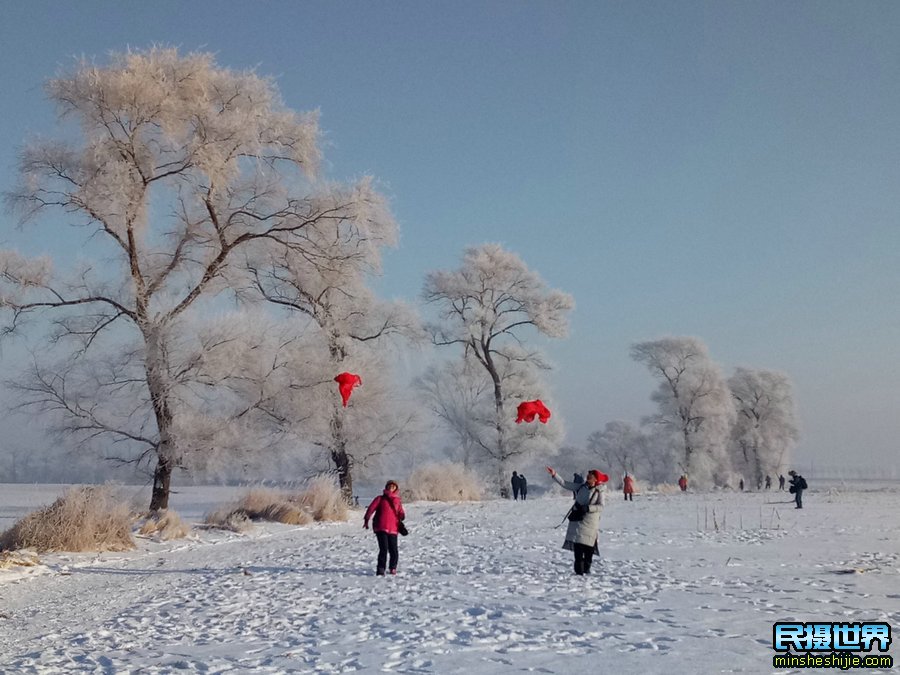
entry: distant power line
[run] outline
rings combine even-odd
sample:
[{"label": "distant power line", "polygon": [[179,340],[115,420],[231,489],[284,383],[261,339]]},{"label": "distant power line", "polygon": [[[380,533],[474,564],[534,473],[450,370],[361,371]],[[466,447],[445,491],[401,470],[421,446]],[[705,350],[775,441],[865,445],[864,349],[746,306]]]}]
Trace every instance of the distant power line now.
[{"label": "distant power line", "polygon": [[839,463],[811,460],[798,462],[793,465],[799,472],[809,476],[826,479],[861,479],[884,480],[900,480],[900,467],[896,464],[862,463]]}]

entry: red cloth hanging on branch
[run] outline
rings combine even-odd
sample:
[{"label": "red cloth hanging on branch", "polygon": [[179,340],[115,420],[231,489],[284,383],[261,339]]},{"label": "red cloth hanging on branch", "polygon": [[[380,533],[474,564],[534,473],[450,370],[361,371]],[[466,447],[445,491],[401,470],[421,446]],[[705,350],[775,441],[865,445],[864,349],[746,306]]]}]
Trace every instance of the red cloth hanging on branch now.
[{"label": "red cloth hanging on branch", "polygon": [[343,407],[346,407],[353,389],[357,385],[361,385],[362,381],[359,375],[347,372],[342,372],[333,379],[339,384],[339,391],[342,399]]},{"label": "red cloth hanging on branch", "polygon": [[536,416],[539,418],[540,422],[546,424],[551,416],[550,410],[543,404],[541,400],[538,399],[533,401],[525,401],[519,404],[517,408],[517,416],[516,423],[527,422],[533,422]]}]

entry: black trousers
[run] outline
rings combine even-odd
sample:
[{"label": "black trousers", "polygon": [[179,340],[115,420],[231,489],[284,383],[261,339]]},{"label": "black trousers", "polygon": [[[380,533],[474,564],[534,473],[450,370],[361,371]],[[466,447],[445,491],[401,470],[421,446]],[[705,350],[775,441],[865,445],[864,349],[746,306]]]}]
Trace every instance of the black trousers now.
[{"label": "black trousers", "polygon": [[794,495],[795,493],[795,498],[796,508],[802,508],[802,494],[803,490],[801,489],[796,489]]},{"label": "black trousers", "polygon": [[390,569],[396,569],[399,555],[398,550],[398,535],[380,531],[375,533],[378,542],[379,550],[377,564],[377,574],[384,574],[389,554]]},{"label": "black trousers", "polygon": [[519,492],[519,488],[517,487],[513,487],[513,492],[514,500],[518,500]]},{"label": "black trousers", "polygon": [[582,544],[575,543],[573,546],[574,552],[574,570],[576,575],[590,574],[590,570],[594,553],[594,547]]}]

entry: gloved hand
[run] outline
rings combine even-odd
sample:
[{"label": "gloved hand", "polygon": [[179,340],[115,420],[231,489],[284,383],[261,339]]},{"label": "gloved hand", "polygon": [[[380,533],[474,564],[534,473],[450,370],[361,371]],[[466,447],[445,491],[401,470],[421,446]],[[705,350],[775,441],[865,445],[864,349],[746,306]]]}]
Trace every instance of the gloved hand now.
[{"label": "gloved hand", "polygon": [[369,529],[369,525],[368,521],[364,521],[364,529]]}]

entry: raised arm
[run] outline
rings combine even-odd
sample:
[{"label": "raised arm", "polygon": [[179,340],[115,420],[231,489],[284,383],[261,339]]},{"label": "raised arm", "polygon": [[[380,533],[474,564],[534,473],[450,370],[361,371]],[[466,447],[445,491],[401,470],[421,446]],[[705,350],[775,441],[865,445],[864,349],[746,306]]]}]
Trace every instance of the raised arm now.
[{"label": "raised arm", "polygon": [[578,485],[572,482],[563,480],[559,476],[555,470],[548,466],[546,469],[550,474],[554,481],[567,490],[574,491],[578,489]]}]

